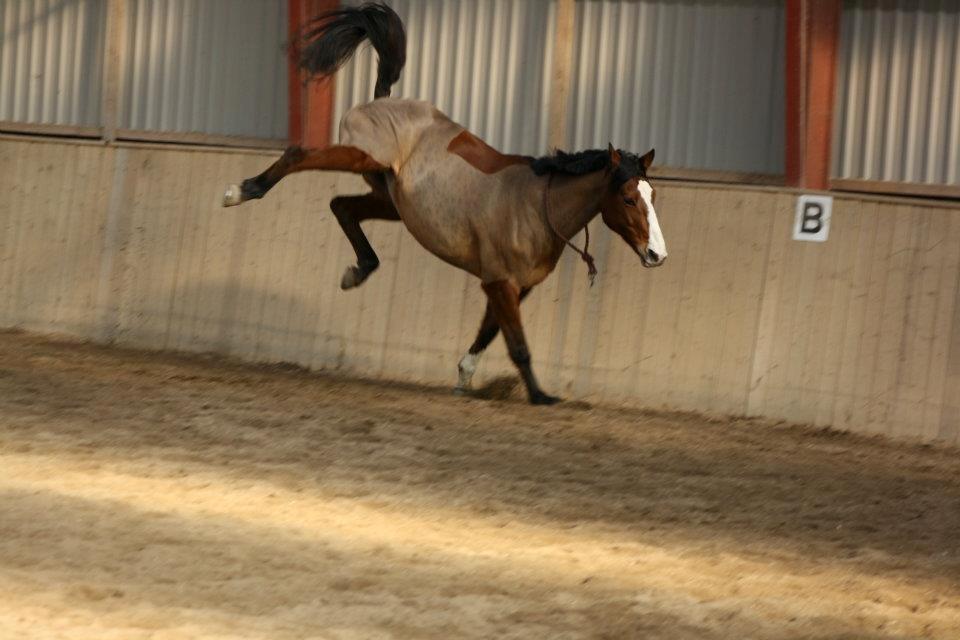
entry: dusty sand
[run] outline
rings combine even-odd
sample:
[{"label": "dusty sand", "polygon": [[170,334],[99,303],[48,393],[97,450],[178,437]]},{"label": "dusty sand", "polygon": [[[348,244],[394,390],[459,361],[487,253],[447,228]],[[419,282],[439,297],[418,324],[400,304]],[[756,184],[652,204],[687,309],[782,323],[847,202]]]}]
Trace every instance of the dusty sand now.
[{"label": "dusty sand", "polygon": [[593,409],[579,405],[536,409],[512,400],[462,399],[441,390],[349,381],[280,368],[256,368],[212,359],[111,350],[0,332],[0,638],[184,639],[189,638],[669,638],[673,639],[960,638],[960,457],[959,452],[773,426],[759,422]]}]

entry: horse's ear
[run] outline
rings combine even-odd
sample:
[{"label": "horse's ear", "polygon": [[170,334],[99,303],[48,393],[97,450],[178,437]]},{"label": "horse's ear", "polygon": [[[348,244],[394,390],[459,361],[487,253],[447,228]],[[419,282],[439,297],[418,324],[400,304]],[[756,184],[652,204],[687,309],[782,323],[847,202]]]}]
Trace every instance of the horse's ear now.
[{"label": "horse's ear", "polygon": [[612,143],[608,143],[608,153],[610,158],[611,168],[616,169],[618,168],[622,160],[621,155],[618,150],[613,147]]},{"label": "horse's ear", "polygon": [[653,162],[655,154],[655,149],[651,148],[645,155],[641,157],[641,163],[643,167],[645,172],[649,169]]}]

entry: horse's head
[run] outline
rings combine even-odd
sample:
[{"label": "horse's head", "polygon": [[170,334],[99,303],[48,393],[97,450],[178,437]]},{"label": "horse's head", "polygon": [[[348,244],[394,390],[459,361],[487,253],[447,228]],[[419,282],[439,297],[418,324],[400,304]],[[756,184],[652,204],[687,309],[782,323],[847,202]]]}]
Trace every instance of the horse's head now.
[{"label": "horse's head", "polygon": [[623,238],[639,256],[644,267],[653,267],[661,265],[667,256],[667,250],[654,207],[656,192],[647,180],[647,171],[654,159],[654,149],[641,156],[618,150],[610,145],[608,151],[610,155],[611,190],[601,203],[601,212],[604,223]]}]

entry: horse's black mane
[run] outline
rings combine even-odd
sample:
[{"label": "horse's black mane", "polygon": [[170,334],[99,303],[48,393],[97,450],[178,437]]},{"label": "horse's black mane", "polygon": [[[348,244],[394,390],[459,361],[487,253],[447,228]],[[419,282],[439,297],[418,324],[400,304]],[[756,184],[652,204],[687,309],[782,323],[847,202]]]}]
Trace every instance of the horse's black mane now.
[{"label": "horse's black mane", "polygon": [[538,175],[544,175],[548,173],[563,173],[573,175],[581,175],[597,171],[609,165],[610,159],[608,151],[599,149],[593,149],[574,153],[569,153],[559,150],[553,155],[543,156],[535,159],[531,165],[534,172]]},{"label": "horse's black mane", "polygon": [[[599,148],[572,153],[557,150],[555,154],[536,158],[531,164],[532,170],[538,175],[552,174],[583,175],[604,169],[610,165],[610,152]],[[619,149],[621,161],[614,175],[615,184],[619,185],[633,177],[645,175],[639,156]]]}]

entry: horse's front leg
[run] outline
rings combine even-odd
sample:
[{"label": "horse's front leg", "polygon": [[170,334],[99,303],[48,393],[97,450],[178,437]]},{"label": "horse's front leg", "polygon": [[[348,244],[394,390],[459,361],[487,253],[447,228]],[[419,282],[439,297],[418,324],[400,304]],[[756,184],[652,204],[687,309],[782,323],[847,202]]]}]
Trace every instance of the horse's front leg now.
[{"label": "horse's front leg", "polygon": [[[479,362],[481,355],[498,334],[500,330],[499,324],[494,314],[492,303],[488,300],[484,316],[476,338],[466,354],[462,357],[458,364],[458,382],[455,392],[460,393],[466,393],[471,387],[471,383]],[[526,288],[520,291],[519,300],[522,301],[529,293],[532,288]]]},{"label": "horse's front leg", "polygon": [[527,389],[530,402],[534,404],[542,404],[547,405],[557,403],[561,399],[546,394],[540,387],[532,371],[530,354],[523,331],[520,314],[520,289],[508,281],[497,281],[481,285],[487,294],[490,307],[507,343],[511,359],[519,370]]},{"label": "horse's front leg", "polygon": [[259,175],[245,180],[239,185],[231,185],[227,187],[223,200],[223,207],[235,206],[249,200],[262,198],[270,189],[286,176],[292,173],[309,170],[328,171],[339,171],[355,173],[381,172],[389,169],[359,149],[349,146],[336,145],[322,149],[305,149],[298,146],[288,147],[280,158]]}]

